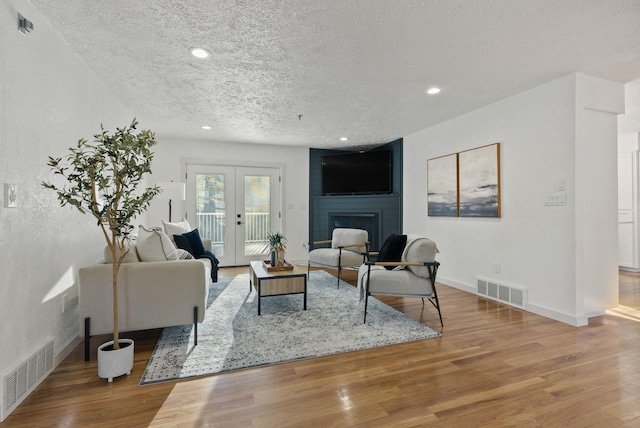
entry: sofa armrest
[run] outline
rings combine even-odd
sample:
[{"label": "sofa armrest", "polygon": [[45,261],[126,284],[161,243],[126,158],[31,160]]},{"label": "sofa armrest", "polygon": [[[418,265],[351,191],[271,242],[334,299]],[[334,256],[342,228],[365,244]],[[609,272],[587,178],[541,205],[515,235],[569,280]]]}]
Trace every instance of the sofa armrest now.
[{"label": "sofa armrest", "polygon": [[206,251],[212,252],[212,243],[211,239],[207,238],[203,238],[201,239],[204,247]]}]

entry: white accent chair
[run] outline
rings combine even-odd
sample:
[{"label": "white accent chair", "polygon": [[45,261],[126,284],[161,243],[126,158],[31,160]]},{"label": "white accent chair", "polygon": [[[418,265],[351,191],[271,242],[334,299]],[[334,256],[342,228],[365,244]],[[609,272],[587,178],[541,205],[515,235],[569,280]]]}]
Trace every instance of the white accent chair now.
[{"label": "white accent chair", "polygon": [[[358,275],[358,288],[360,292],[360,299],[365,298],[364,311],[364,322],[366,322],[368,299],[370,295],[380,295],[410,297],[417,297],[422,298],[423,304],[426,297],[438,311],[441,324],[443,327],[443,321],[436,289],[436,276],[440,263],[434,260],[438,251],[436,243],[427,238],[416,235],[408,235],[406,244],[400,262],[366,262],[360,267]],[[393,270],[388,270],[387,267],[393,267]]]},{"label": "white accent chair", "polygon": [[[333,268],[338,270],[338,280],[337,284],[339,289],[341,272],[344,267],[359,267],[365,260],[365,256],[368,250],[368,233],[365,229],[335,228],[332,233],[332,240],[327,240],[310,242],[309,245],[308,275],[310,270],[311,265],[325,267]],[[320,245],[330,245],[330,248],[313,248]]]}]

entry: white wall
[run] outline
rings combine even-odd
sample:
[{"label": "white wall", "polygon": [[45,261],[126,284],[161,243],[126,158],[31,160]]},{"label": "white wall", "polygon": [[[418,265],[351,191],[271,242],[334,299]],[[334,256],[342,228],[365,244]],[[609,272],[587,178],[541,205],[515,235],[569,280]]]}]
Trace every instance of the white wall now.
[{"label": "white wall", "polygon": [[[406,137],[404,149],[404,232],[426,234],[438,243],[442,265],[438,276],[443,283],[474,292],[477,276],[528,289],[528,310],[575,325],[584,325],[589,315],[602,312],[605,308],[617,304],[616,136],[615,115],[601,110],[617,110],[623,100],[619,85],[578,74],[573,74]],[[501,142],[502,218],[495,219],[427,217],[427,204],[426,164],[428,159],[494,143]],[[556,192],[559,181],[566,184],[567,206],[544,206],[545,196]],[[594,105],[593,92],[609,101]],[[495,264],[500,264],[500,273],[495,272]]]},{"label": "white wall", "polygon": [[617,163],[617,114],[624,114],[624,84],[595,78],[577,72],[576,77],[576,154],[575,158],[576,170],[576,246],[577,262],[575,267],[576,277],[576,316],[585,318],[592,314],[602,314],[607,308],[618,306],[618,263],[617,192],[618,186]]},{"label": "white wall", "polygon": [[[222,142],[178,140],[156,136],[159,143],[154,150],[155,154],[152,168],[153,174],[149,186],[164,181],[185,181],[182,173],[186,163],[212,164],[242,166],[268,166],[281,168],[283,173],[282,194],[283,234],[288,238],[286,259],[294,261],[306,260],[307,251],[301,244],[308,242],[309,164],[309,148]],[[168,221],[168,201],[155,199],[142,222],[152,226],[162,226],[162,220]],[[188,203],[172,201],[172,221],[183,218]]]},{"label": "white wall", "polygon": [[[27,0],[3,0],[0,5],[0,180],[2,205],[0,215],[0,374],[6,373],[49,338],[54,337],[54,351],[59,360],[78,337],[76,269],[100,257],[104,244],[94,220],[69,208],[60,208],[54,193],[41,187],[40,182],[52,177],[46,164],[48,155],[60,157],[82,137],[90,138],[98,132],[101,121],[109,129],[127,124],[132,118],[67,46]],[[18,185],[18,208],[4,208],[4,182]],[[18,11],[33,22],[35,27],[32,33],[24,35],[17,30]],[[70,309],[62,314],[62,294],[68,294]]]}]

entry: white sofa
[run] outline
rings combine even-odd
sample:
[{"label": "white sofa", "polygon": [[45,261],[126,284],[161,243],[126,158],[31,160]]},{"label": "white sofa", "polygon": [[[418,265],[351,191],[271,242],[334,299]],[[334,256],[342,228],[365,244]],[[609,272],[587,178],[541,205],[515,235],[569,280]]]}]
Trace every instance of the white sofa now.
[{"label": "white sofa", "polygon": [[[197,345],[197,324],[203,321],[205,312],[211,274],[211,262],[207,259],[185,259],[143,262],[138,258],[135,242],[120,269],[118,280],[118,298],[119,328],[120,332],[150,329],[177,325],[194,324],[195,336]],[[79,269],[79,301],[80,337],[84,337],[85,347],[85,360],[89,359],[90,336],[95,335],[113,333],[112,278],[112,265],[109,260],[103,259],[93,264]],[[212,248],[209,240],[202,240],[205,247]]]}]

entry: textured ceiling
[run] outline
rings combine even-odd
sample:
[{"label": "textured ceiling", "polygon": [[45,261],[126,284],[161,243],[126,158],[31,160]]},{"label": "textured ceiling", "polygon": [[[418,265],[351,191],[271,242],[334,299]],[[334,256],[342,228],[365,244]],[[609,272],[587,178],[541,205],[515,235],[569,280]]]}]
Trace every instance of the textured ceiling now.
[{"label": "textured ceiling", "polygon": [[[626,83],[640,77],[640,1],[604,0],[284,0],[30,0],[119,100],[133,112],[143,127],[153,129],[158,136],[291,145],[324,148],[345,146],[360,147],[383,144],[575,71]],[[198,45],[212,51],[212,57],[204,61],[192,57],[187,49]],[[423,92],[432,85],[443,88],[437,96],[428,96]],[[204,124],[212,126],[210,132],[200,129]],[[338,139],[348,135],[346,144]]]}]

